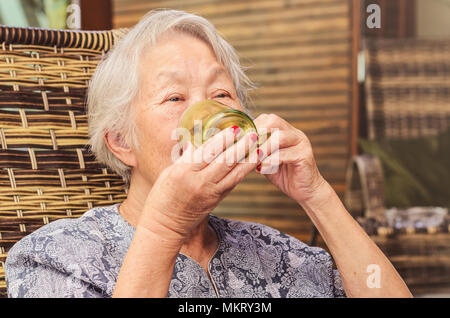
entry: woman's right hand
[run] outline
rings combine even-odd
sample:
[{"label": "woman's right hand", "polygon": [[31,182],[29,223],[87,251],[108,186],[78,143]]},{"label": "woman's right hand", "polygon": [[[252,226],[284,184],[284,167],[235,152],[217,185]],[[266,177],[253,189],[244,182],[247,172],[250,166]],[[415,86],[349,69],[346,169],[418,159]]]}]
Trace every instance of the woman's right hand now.
[{"label": "woman's right hand", "polygon": [[[248,133],[234,143],[239,131],[239,127],[233,126],[223,130],[208,140],[201,146],[196,149],[189,143],[178,160],[162,171],[147,197],[145,205],[137,226],[152,232],[165,240],[174,241],[182,244],[189,234],[218,204],[238,183],[260,163],[256,149],[258,136],[255,132]],[[247,153],[250,153],[244,162],[238,162],[244,159]]]}]

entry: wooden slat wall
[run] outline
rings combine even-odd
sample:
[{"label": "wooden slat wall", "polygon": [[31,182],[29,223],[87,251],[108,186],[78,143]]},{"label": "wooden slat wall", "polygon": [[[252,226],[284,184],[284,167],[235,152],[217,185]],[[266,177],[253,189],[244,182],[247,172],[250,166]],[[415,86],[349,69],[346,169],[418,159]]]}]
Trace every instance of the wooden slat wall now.
[{"label": "wooden slat wall", "polygon": [[[212,22],[223,36],[237,49],[244,65],[252,67],[247,74],[260,86],[252,95],[256,115],[260,113],[276,113],[306,133],[311,140],[320,171],[342,198],[344,190],[345,169],[350,155],[352,62],[351,0],[256,0],[245,1],[183,0],[158,0],[152,1],[130,0],[113,0],[113,28],[133,26],[148,10],[163,7],[183,10],[204,16]],[[298,205],[266,181],[265,177],[252,173],[216,208],[215,213],[219,216],[263,223],[295,236],[308,242],[311,232],[311,222]]]}]

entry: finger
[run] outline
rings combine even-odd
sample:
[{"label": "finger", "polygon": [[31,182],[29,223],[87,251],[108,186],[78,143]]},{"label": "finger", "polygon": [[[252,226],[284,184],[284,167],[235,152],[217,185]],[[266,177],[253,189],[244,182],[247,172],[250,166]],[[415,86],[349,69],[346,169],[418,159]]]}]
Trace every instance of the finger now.
[{"label": "finger", "polygon": [[301,142],[301,137],[295,131],[285,130],[281,130],[277,129],[272,133],[268,139],[258,146],[263,155],[263,159],[267,157],[280,149],[288,148],[296,145]]},{"label": "finger", "polygon": [[287,148],[279,149],[268,156],[262,159],[261,163],[257,167],[256,172],[262,174],[273,174],[277,172],[279,168],[282,164],[287,164],[297,162],[300,156],[300,150],[296,147],[291,147]]},{"label": "finger", "polygon": [[214,182],[218,182],[226,175],[230,172],[237,163],[245,159],[250,152],[255,149],[257,144],[258,136],[255,132],[250,132],[245,135],[234,145],[230,147],[223,152],[213,160],[209,166],[204,169],[205,173],[215,177],[211,180]]},{"label": "finger", "polygon": [[260,114],[254,121],[256,127],[260,136],[260,144],[266,141],[271,135],[274,131],[279,130],[293,131],[297,131],[297,129],[285,120],[282,118],[274,114]]},{"label": "finger", "polygon": [[206,142],[196,149],[192,149],[190,156],[186,158],[191,164],[191,169],[194,171],[199,171],[203,169],[211,163],[214,159],[235,142],[236,138],[240,133],[240,127],[234,126],[225,129],[221,131],[206,141]]},{"label": "finger", "polygon": [[191,142],[188,139],[183,146],[180,142],[177,146],[181,148],[181,155],[176,162],[191,163],[191,159],[194,148]]},{"label": "finger", "polygon": [[260,114],[254,121],[255,125],[259,131],[260,128],[268,128],[266,129],[272,128],[276,128],[284,130],[289,130],[296,129],[296,128],[292,126],[292,125],[282,118],[274,114]]},{"label": "finger", "polygon": [[247,159],[234,166],[234,168],[217,183],[217,185],[221,191],[230,191],[247,176],[250,172],[254,170],[257,165],[261,163],[260,159],[261,159],[260,152],[258,148],[251,151]]}]

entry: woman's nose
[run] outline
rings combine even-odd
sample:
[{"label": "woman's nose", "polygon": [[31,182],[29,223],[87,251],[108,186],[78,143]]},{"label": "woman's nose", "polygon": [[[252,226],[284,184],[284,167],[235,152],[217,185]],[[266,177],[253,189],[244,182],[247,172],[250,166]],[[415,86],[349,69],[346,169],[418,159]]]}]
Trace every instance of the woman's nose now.
[{"label": "woman's nose", "polygon": [[200,101],[205,100],[208,98],[206,91],[204,92],[196,92],[195,94],[191,94],[190,98],[188,100],[188,104],[191,105],[192,105]]}]

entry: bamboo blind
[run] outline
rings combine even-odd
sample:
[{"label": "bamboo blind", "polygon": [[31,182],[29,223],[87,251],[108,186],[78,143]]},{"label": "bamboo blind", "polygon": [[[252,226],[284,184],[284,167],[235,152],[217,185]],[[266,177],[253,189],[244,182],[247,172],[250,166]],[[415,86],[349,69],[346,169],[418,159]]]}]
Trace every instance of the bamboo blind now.
[{"label": "bamboo blind", "polygon": [[[251,95],[255,108],[254,114],[265,113],[276,113],[307,134],[311,141],[320,171],[342,198],[345,188],[345,171],[350,154],[351,94],[352,72],[351,2],[346,0],[251,0],[247,1],[179,0],[159,0],[151,1],[129,0],[113,0],[113,28],[131,27],[149,10],[162,7],[183,10],[204,16],[214,24],[218,30],[237,50],[244,65],[252,67],[247,73],[260,87]],[[307,241],[311,231],[311,222],[295,203],[266,181],[264,177],[253,172],[215,209],[215,214],[225,217],[263,223]]]}]

